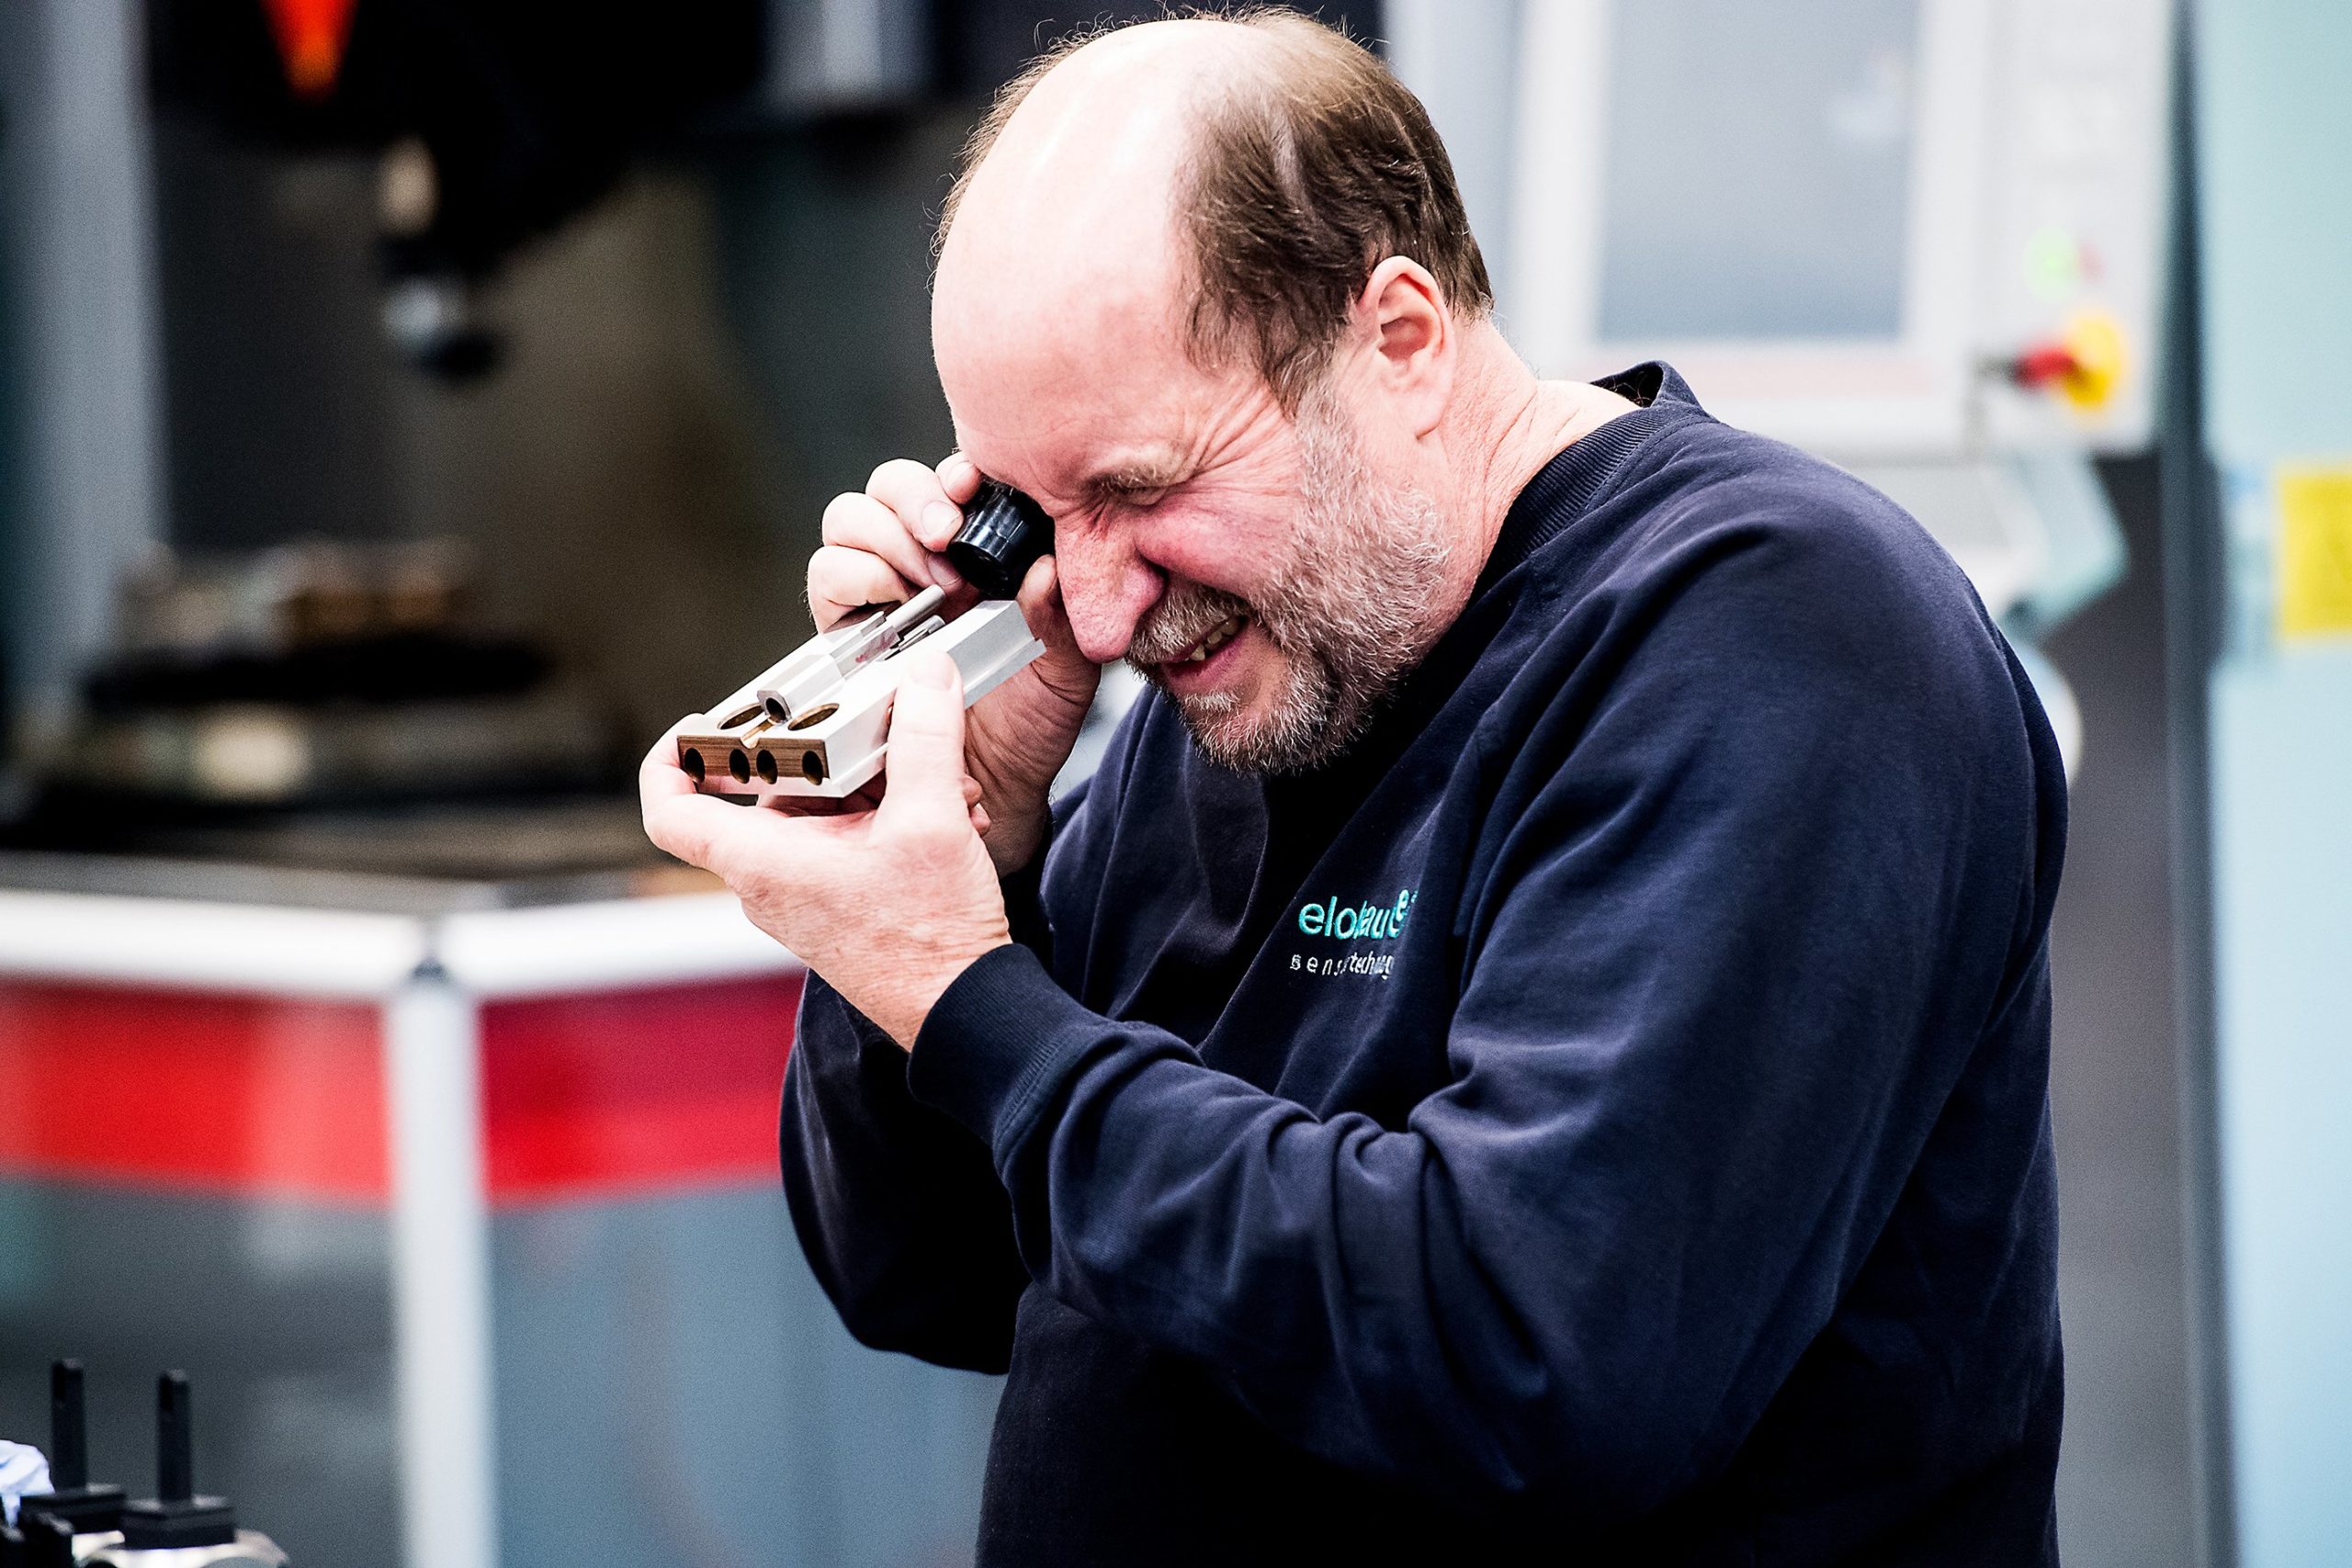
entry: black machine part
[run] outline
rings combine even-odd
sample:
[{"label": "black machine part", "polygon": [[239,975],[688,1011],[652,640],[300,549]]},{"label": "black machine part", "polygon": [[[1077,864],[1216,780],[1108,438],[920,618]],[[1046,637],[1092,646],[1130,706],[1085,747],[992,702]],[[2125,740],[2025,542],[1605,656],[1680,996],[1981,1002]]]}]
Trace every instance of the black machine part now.
[{"label": "black machine part", "polygon": [[27,1568],[74,1568],[74,1529],[64,1520],[51,1515],[24,1516],[22,1560]]},{"label": "black machine part", "polygon": [[1048,514],[1030,497],[994,480],[987,480],[966,509],[964,525],[944,552],[950,564],[987,599],[1012,599],[1031,565],[1053,548],[1053,524]]},{"label": "black machine part", "polygon": [[20,1500],[20,1519],[37,1552],[40,1537],[29,1528],[35,1517],[53,1517],[64,1523],[72,1533],[101,1533],[118,1529],[125,1497],[121,1486],[89,1484],[83,1365],[76,1359],[64,1359],[53,1362],[51,1374],[51,1493],[28,1495]]},{"label": "black machine part", "polygon": [[238,1534],[234,1510],[226,1499],[194,1495],[190,1393],[187,1374],[174,1370],[158,1378],[158,1496],[130,1503],[123,1509],[121,1529],[126,1548],[146,1550],[228,1545],[236,1541]]},{"label": "black machine part", "polygon": [[51,1383],[51,1476],[55,1492],[80,1489],[87,1484],[86,1421],[83,1367],[78,1360],[68,1359],[52,1363]]},{"label": "black machine part", "polygon": [[0,1522],[0,1568],[26,1568],[26,1538],[18,1529]]}]

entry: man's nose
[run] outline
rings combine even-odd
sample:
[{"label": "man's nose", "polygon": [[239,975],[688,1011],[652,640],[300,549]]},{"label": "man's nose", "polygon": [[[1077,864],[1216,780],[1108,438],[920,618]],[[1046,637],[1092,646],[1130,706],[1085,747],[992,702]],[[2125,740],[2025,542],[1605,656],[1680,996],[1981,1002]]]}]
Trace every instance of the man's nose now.
[{"label": "man's nose", "polygon": [[1057,568],[1066,612],[1080,649],[1090,659],[1102,663],[1123,657],[1129,646],[1139,620],[1164,592],[1164,578],[1125,542],[1096,529],[1062,529],[1056,542]]}]

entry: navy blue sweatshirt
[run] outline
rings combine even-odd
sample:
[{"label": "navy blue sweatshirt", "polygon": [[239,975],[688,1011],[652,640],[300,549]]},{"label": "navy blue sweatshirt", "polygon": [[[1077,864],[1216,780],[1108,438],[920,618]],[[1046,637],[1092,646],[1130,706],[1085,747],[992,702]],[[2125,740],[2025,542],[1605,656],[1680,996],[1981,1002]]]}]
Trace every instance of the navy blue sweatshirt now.
[{"label": "navy blue sweatshirt", "polygon": [[1645,403],[1560,452],[1515,502],[1471,603],[1359,745],[1307,776],[1247,777],[1210,765],[1156,694],[1130,713],[1089,789],[1061,808],[1042,871],[1007,886],[1016,942],[977,961],[944,995],[908,1057],[820,983],[808,986],[783,1110],[784,1178],[800,1237],[821,1282],[860,1339],[952,1365],[1008,1372],[984,1484],[982,1565],[1283,1563],[2027,1564],[2055,1562],[2052,1498],[2061,1403],[2053,1171],[2046,1100],[2050,917],[2062,860],[2065,793],[2057,748],[2027,680],[1957,568],[1907,514],[1835,468],[1712,421],[1673,374],[1653,365],[1608,383]]}]

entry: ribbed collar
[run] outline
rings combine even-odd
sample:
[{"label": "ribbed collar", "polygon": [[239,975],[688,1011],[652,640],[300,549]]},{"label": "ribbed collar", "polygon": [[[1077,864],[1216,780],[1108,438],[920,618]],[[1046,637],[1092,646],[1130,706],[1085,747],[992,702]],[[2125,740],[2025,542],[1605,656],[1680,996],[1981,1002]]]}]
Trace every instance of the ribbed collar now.
[{"label": "ribbed collar", "polygon": [[1628,457],[1659,429],[1688,415],[1704,412],[1688,384],[1666,363],[1652,360],[1593,383],[1637,403],[1637,409],[1609,421],[1559,452],[1526,485],[1510,506],[1474,592],[1473,602],[1510,570],[1582,515],[1611,483]]},{"label": "ribbed collar", "polygon": [[1311,857],[1419,732],[1430,714],[1455,690],[1466,669],[1482,657],[1503,607],[1485,601],[1492,583],[1546,541],[1573,525],[1605,491],[1629,457],[1649,436],[1669,424],[1705,414],[1687,384],[1665,364],[1652,361],[1595,383],[1640,405],[1578,439],[1552,458],[1514,500],[1466,609],[1385,703],[1367,733],[1340,757],[1305,774],[1263,777],[1261,784],[1269,810],[1283,817],[1298,852]]}]

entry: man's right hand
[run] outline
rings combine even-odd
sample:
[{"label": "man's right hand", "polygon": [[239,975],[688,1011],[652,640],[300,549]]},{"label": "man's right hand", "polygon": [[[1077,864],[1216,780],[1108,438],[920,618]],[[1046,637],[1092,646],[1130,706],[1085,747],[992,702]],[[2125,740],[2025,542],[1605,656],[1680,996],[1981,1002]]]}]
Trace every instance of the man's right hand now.
[{"label": "man's right hand", "polygon": [[[979,784],[989,824],[984,840],[1001,875],[1027,865],[1045,840],[1049,822],[1047,790],[1075,742],[1099,682],[1100,669],[1078,649],[1062,604],[1053,560],[1049,556],[1031,567],[1018,596],[1026,623],[1047,650],[971,709],[966,731],[967,771]],[[820,548],[810,559],[808,602],[820,629],[827,629],[863,605],[900,603],[928,585],[945,589],[951,614],[968,608],[978,597],[940,554],[962,526],[962,509],[982,483],[977,466],[957,453],[933,468],[904,458],[876,468],[865,491],[839,494],[825,511]]]}]

